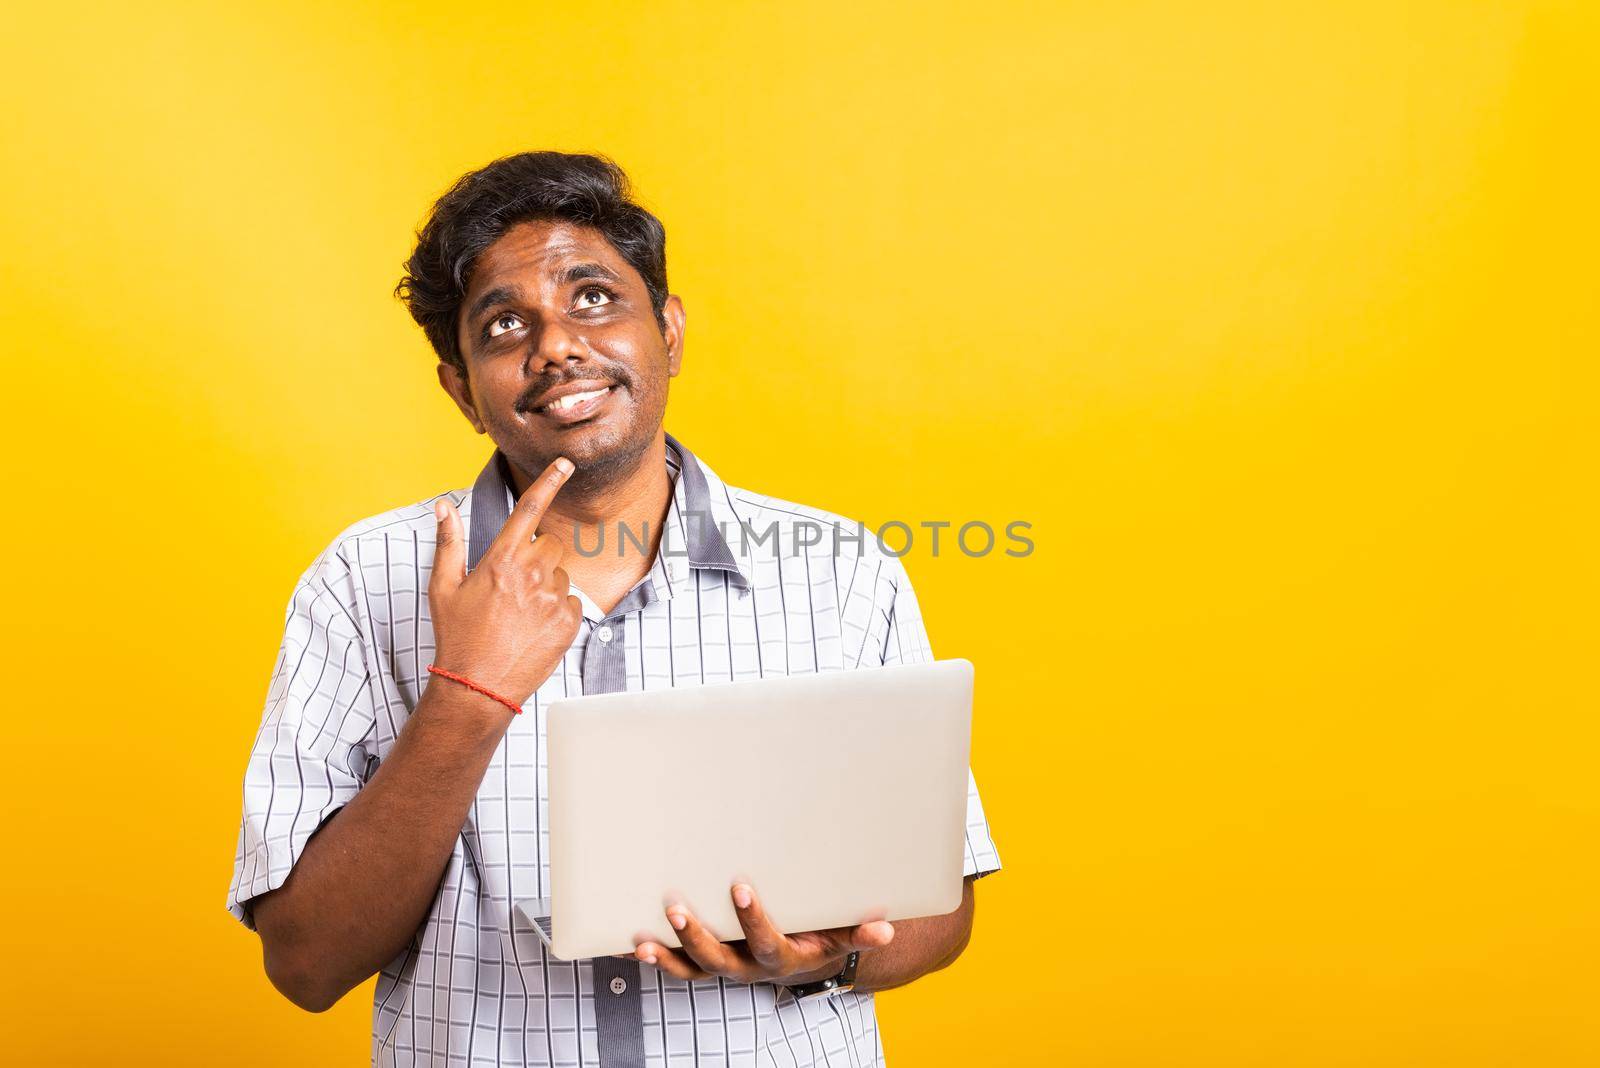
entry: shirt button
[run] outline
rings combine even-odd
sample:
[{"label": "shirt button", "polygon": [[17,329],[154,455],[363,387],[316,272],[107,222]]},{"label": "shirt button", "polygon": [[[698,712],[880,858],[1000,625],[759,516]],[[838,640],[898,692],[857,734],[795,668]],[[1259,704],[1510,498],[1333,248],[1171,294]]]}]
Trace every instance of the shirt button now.
[{"label": "shirt button", "polygon": [[612,640],[614,635],[612,628],[608,625],[603,625],[597,629],[596,635],[599,641],[608,645]]},{"label": "shirt button", "polygon": [[614,977],[609,984],[611,992],[615,995],[621,995],[627,990],[627,984],[626,980],[620,977]]}]

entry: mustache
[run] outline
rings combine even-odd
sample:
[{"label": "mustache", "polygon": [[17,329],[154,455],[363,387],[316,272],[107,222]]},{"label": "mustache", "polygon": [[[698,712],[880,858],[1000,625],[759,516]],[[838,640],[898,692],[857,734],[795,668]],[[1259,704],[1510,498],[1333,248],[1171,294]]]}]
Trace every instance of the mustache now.
[{"label": "mustache", "polygon": [[532,410],[543,395],[552,389],[568,383],[603,379],[614,385],[632,389],[632,377],[624,366],[616,365],[598,365],[578,368],[568,373],[539,378],[525,391],[516,404],[516,411],[523,412]]}]

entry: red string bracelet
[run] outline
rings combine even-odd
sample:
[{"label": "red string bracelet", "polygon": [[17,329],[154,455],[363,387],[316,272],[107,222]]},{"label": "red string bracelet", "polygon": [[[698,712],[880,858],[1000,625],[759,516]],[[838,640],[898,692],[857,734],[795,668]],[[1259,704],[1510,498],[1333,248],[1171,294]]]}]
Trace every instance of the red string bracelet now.
[{"label": "red string bracelet", "polygon": [[511,700],[484,687],[463,676],[430,664],[426,667],[428,672],[454,680],[508,707],[513,713],[520,714],[522,710],[520,706]]}]

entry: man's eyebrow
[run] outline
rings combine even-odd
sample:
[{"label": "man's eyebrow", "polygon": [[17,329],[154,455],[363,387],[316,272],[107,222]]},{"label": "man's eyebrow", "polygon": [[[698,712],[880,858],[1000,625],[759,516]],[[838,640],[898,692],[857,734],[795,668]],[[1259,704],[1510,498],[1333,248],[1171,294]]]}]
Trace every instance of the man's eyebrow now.
[{"label": "man's eyebrow", "polygon": [[558,274],[557,283],[563,286],[584,280],[597,279],[609,281],[616,284],[622,284],[623,278],[602,264],[594,261],[586,261],[567,266]]},{"label": "man's eyebrow", "polygon": [[466,315],[466,320],[470,322],[474,320],[486,310],[498,303],[510,301],[516,298],[519,291],[514,287],[506,285],[501,285],[488,290],[473,302]]}]

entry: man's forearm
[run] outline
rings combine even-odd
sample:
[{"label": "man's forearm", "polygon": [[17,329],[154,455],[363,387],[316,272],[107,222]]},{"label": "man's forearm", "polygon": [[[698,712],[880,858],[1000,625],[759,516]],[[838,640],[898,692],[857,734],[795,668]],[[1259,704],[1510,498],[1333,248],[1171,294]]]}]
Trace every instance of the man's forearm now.
[{"label": "man's forearm", "polygon": [[400,953],[425,918],[478,788],[509,721],[510,713],[462,686],[430,685],[372,779],[309,842],[283,885],[253,902],[253,916],[263,941],[266,970],[274,985],[301,1007],[320,1012]]},{"label": "man's forearm", "polygon": [[[961,905],[948,915],[894,921],[894,938],[887,946],[862,952],[859,958],[854,989],[861,992],[875,992],[904,985],[924,975],[952,964],[964,949],[970,936],[975,909],[973,879],[969,876],[965,880]],[[836,967],[827,973],[792,977],[784,981],[786,985],[816,981],[838,972]]]}]

